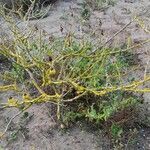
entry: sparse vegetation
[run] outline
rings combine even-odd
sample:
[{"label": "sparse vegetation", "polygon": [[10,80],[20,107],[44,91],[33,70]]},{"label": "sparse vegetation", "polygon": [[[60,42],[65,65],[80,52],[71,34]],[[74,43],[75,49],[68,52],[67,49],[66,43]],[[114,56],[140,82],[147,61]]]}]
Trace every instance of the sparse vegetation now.
[{"label": "sparse vegetation", "polygon": [[50,6],[49,6],[46,8],[42,7],[46,5],[48,1],[36,0],[18,0],[16,1],[9,2],[9,0],[7,5],[7,3],[5,4],[4,2],[3,8],[0,9],[2,9],[6,12],[4,13],[11,13],[15,15],[21,19],[23,20],[27,20],[38,19],[43,18],[47,16],[49,9],[50,11]]},{"label": "sparse vegetation", "polygon": [[117,0],[85,0],[85,4],[88,5],[95,10],[105,10],[106,9],[110,6],[114,6],[116,1]]}]

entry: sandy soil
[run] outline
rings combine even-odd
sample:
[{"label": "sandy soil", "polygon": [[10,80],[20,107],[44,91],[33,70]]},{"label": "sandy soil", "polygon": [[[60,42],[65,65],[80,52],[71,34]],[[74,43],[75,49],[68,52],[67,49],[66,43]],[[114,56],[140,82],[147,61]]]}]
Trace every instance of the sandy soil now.
[{"label": "sandy soil", "polygon": [[[110,38],[110,35],[112,35],[121,29],[125,25],[132,20],[135,15],[141,17],[144,21],[147,29],[150,29],[150,0],[119,0],[113,7],[111,6],[107,9],[103,11],[97,11],[99,10],[91,11],[91,15],[89,20],[85,22],[82,21],[81,15],[83,0],[64,0],[56,3],[50,11],[48,17],[38,20],[33,20],[28,23],[28,26],[32,27],[36,27],[40,30],[44,30],[47,34],[47,38],[52,37],[61,37],[66,35],[70,31],[75,33],[75,38],[79,40],[83,39],[83,38],[92,40],[96,44],[100,44]],[[107,136],[99,130],[94,130],[88,129],[91,127],[84,127],[77,123],[74,128],[69,129],[65,131],[60,130],[60,126],[55,122],[55,119],[52,114],[53,108],[48,104],[43,104],[38,106],[36,105],[28,110],[29,116],[25,119],[20,120],[20,117],[14,119],[4,139],[0,140],[0,149],[13,150],[60,150],[107,150],[116,149],[112,146],[111,142]],[[146,127],[138,127],[136,133],[132,134],[125,139],[124,139],[123,143],[125,147],[121,149],[131,150],[146,150],[150,149],[150,128]],[[115,43],[113,42],[110,44],[117,45],[121,45],[126,42],[128,37],[130,36],[132,40],[133,44],[138,43],[150,38],[150,34],[143,31],[135,21],[127,27],[122,33],[115,37]],[[147,73],[150,73],[150,66],[148,63],[150,59],[150,50],[149,48],[150,44],[146,44],[145,46],[139,47],[135,50],[141,62],[144,67],[147,67]],[[0,131],[2,132],[5,128],[9,119],[18,111],[16,110],[0,110]],[[144,100],[145,104],[141,106],[141,111],[142,117],[141,121],[145,120],[145,118],[150,119],[150,94],[148,93],[143,95]],[[18,95],[14,95],[13,91],[8,93],[0,93],[0,102],[6,101],[8,97],[13,96],[20,96]],[[136,74],[141,77],[142,70]],[[24,28],[24,22],[19,24]],[[60,28],[63,28],[63,32],[61,32]],[[0,81],[1,85],[4,81]],[[3,27],[3,33],[5,28]],[[147,87],[150,86],[148,83]],[[147,109],[148,111],[144,111]]]}]

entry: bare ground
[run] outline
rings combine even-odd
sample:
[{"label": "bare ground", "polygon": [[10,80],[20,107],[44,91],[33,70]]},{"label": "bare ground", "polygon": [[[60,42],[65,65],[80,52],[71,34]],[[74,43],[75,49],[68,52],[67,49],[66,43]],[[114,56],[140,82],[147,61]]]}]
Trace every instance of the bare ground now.
[{"label": "bare ground", "polygon": [[[107,150],[115,149],[136,150],[150,150],[150,131],[148,118],[150,121],[150,94],[148,93],[143,95],[145,103],[141,107],[140,122],[146,124],[146,126],[135,126],[135,128],[130,128],[126,135],[122,141],[119,148],[115,148],[108,136],[106,135],[98,129],[95,130],[91,129],[90,125],[86,127],[78,122],[73,128],[66,130],[61,130],[59,125],[56,123],[52,113],[53,109],[50,104],[35,105],[28,110],[29,116],[25,119],[20,119],[20,117],[15,118],[10,126],[5,138],[0,141],[0,149],[13,150],[28,150],[32,149],[39,150]],[[93,42],[100,44],[108,39],[125,25],[136,15],[143,19],[147,28],[149,29],[150,21],[150,0],[120,0],[112,7],[111,5],[109,8],[102,11],[99,10],[91,11],[91,15],[89,20],[83,23],[81,18],[82,4],[82,0],[63,0],[65,1],[60,1],[54,5],[52,10],[49,12],[49,16],[43,19],[30,21],[28,26],[33,27],[37,26],[39,30],[44,30],[47,34],[47,38],[52,37],[61,37],[66,35],[70,31],[75,32],[75,37],[79,40],[84,38],[93,40]],[[135,21],[126,28],[126,29],[117,36],[115,38],[117,42],[110,44],[117,45],[121,45],[126,42],[128,37],[131,37],[133,44],[138,43],[150,38],[150,34],[145,32]],[[150,73],[150,66],[148,63],[150,59],[150,50],[149,48],[150,44],[146,44],[145,46],[137,47],[136,52],[142,64],[147,69],[147,73]],[[16,110],[0,110],[0,132],[4,131],[9,119],[18,111]],[[13,91],[8,93],[0,93],[0,102],[4,102],[11,96],[20,96],[18,95],[14,95]],[[136,76],[140,77],[145,69],[140,69],[142,71],[136,72]],[[24,23],[20,23],[21,26],[24,26]],[[60,28],[63,28],[63,32],[61,32]],[[101,38],[101,41],[96,40]],[[147,87],[150,87],[148,83]],[[3,81],[0,82],[2,85]]]}]

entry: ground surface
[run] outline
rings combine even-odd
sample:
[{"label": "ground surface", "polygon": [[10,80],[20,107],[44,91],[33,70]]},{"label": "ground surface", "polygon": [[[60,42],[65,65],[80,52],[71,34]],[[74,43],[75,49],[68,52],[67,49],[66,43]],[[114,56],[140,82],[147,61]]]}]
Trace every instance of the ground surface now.
[{"label": "ground surface", "polygon": [[[28,25],[31,26],[36,27],[40,30],[44,30],[47,34],[47,38],[60,37],[64,36],[70,31],[75,32],[75,37],[79,40],[85,38],[93,40],[97,44],[103,42],[129,22],[137,15],[142,18],[145,22],[146,27],[149,28],[150,22],[150,0],[119,0],[113,7],[111,6],[103,11],[91,11],[91,15],[89,20],[85,22],[82,21],[81,14],[83,7],[82,8],[83,0],[63,0],[56,3],[50,11],[49,16],[43,19],[39,20],[34,20],[30,21]],[[14,119],[5,138],[0,141],[0,149],[17,150],[28,150],[32,149],[39,150],[108,150],[115,149],[112,145],[108,137],[102,133],[98,130],[94,131],[93,130],[82,127],[78,124],[73,128],[70,129],[65,132],[63,131],[59,131],[60,127],[56,125],[52,113],[52,107],[48,104],[44,104],[39,106],[34,106],[28,111],[29,115],[26,119],[22,119],[18,118]],[[130,150],[146,150],[150,149],[150,128],[139,126],[135,132],[131,128],[131,133],[124,139],[122,143],[124,147],[120,145],[121,149]],[[145,32],[135,21],[131,24],[125,29],[122,33],[115,37],[117,42],[110,44],[116,45],[120,45],[127,41],[127,39],[130,35],[133,43],[138,43],[150,38],[150,34]],[[150,54],[149,43],[141,48],[141,47],[136,48],[136,52],[141,61],[142,65],[147,68],[147,73],[150,73],[150,65],[148,65],[150,58]],[[5,128],[9,120],[18,110],[0,110],[0,131],[2,132]],[[145,122],[145,116],[150,120],[149,111],[145,113],[145,109],[150,110],[150,93],[143,95],[145,101],[146,107],[144,107],[144,111],[141,110],[141,115],[142,113]],[[0,93],[0,102],[6,101],[8,97],[15,95],[12,91],[8,93]],[[143,73],[143,69],[136,74],[141,77],[141,73]],[[24,23],[20,23],[20,26],[24,26]],[[0,81],[0,84],[3,84],[3,81]],[[0,65],[1,69],[2,69],[2,63]],[[61,28],[64,30],[61,33]],[[1,33],[4,31],[5,27],[3,27],[3,31]],[[99,41],[96,39],[102,39]]]}]

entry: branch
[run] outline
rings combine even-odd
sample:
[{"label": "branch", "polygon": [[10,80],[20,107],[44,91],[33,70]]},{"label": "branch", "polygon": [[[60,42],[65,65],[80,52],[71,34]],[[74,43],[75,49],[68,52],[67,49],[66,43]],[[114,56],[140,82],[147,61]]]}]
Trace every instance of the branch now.
[{"label": "branch", "polygon": [[71,102],[78,99],[86,94],[87,92],[86,91],[81,94],[71,99],[63,100],[61,101],[66,102]]}]

